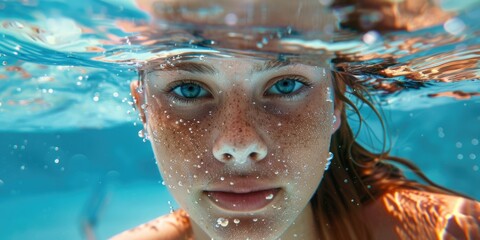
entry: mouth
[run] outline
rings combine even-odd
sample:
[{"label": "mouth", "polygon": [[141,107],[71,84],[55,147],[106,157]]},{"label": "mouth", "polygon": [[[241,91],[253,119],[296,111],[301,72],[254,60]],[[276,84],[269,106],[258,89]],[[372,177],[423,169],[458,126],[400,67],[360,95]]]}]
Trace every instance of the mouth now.
[{"label": "mouth", "polygon": [[273,188],[269,189],[245,192],[223,191],[206,191],[204,192],[213,203],[217,206],[225,210],[237,212],[248,212],[260,210],[270,204],[280,192],[281,188]]}]

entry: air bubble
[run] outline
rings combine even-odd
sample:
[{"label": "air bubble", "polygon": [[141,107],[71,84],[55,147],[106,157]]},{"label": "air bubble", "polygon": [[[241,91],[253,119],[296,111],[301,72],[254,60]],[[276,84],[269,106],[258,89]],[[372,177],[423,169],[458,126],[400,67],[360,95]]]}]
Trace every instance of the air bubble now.
[{"label": "air bubble", "polygon": [[54,160],[54,161],[57,165],[60,161],[58,158]]},{"label": "air bubble", "polygon": [[374,31],[370,31],[363,35],[362,40],[367,44],[372,44],[376,42],[380,39],[380,34],[378,32]]},{"label": "air bubble", "polygon": [[466,27],[465,23],[461,20],[457,18],[453,18],[445,22],[444,27],[445,31],[453,35],[458,35],[462,33],[466,28]]},{"label": "air bubble", "polygon": [[145,136],[143,128],[142,131],[141,129],[138,133],[138,135],[140,138],[144,138]]},{"label": "air bubble", "polygon": [[334,154],[331,152],[329,152],[329,155],[326,160],[327,160],[325,167],[324,171],[325,170],[328,170],[331,164],[331,160],[334,158]]},{"label": "air bubble", "polygon": [[217,222],[218,225],[223,227],[227,227],[229,223],[228,219],[223,218],[219,218],[218,217]]},{"label": "air bubble", "polygon": [[2,64],[3,66],[7,65],[7,61],[3,61]]},{"label": "air bubble", "polygon": [[479,140],[475,138],[471,140],[471,144],[475,146],[479,144]]},{"label": "air bubble", "polygon": [[263,37],[262,40],[263,45],[264,44],[268,44],[269,41],[267,37]]}]

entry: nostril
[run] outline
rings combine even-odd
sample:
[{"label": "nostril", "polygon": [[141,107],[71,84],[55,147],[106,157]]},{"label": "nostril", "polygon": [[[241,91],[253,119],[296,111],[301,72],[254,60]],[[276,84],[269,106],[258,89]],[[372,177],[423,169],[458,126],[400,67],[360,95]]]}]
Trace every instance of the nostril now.
[{"label": "nostril", "polygon": [[249,156],[252,160],[256,161],[258,158],[258,153],[254,152],[253,151],[250,155],[249,153]]}]

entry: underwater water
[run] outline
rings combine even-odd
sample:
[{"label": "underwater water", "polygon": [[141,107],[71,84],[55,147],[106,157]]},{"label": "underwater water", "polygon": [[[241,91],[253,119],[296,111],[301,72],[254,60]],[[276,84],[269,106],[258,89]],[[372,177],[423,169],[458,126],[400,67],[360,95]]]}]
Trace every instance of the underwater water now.
[{"label": "underwater water", "polygon": [[[88,229],[93,229],[97,238],[102,239],[168,212],[177,207],[163,184],[148,142],[138,136],[142,126],[134,109],[129,91],[129,83],[138,78],[136,69],[152,59],[165,58],[165,65],[175,61],[175,56],[188,53],[198,57],[209,54],[218,54],[217,49],[230,49],[229,42],[217,39],[230,38],[252,39],[247,54],[269,55],[277,44],[285,44],[290,51],[282,54],[295,61],[295,54],[307,50],[318,55],[335,56],[333,70],[353,73],[369,88],[383,110],[388,127],[392,153],[412,160],[435,182],[479,200],[480,196],[476,183],[480,182],[480,10],[474,1],[466,1],[461,13],[442,24],[414,31],[401,30],[390,32],[343,32],[333,39],[323,33],[303,33],[294,29],[261,29],[256,32],[235,32],[231,29],[214,29],[194,35],[189,26],[174,26],[184,31],[167,31],[171,23],[152,23],[152,17],[129,0],[88,0],[81,1],[0,1],[0,239],[80,239],[88,237]],[[361,141],[375,149],[376,141],[366,133],[360,135]],[[370,126],[375,133],[380,127],[373,119]],[[220,9],[210,8],[205,14],[214,13]],[[175,35],[174,40],[164,36]]]}]

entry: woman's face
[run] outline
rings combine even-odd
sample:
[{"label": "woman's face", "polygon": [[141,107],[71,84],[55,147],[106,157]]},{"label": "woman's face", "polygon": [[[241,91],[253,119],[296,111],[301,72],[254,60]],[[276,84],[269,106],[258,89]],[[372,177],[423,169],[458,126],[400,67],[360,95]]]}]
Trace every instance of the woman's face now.
[{"label": "woman's face", "polygon": [[263,61],[244,58],[224,58],[204,57],[191,60],[178,61],[173,65],[158,66],[146,72],[144,92],[140,93],[133,88],[132,92],[137,99],[137,103],[145,117],[147,129],[162,177],[179,205],[189,213],[192,221],[211,237],[217,239],[278,238],[301,216],[307,214],[309,201],[321,181],[328,156],[331,135],[338,127],[339,121],[334,122],[334,108],[331,93],[331,76],[325,68],[274,61]]}]

